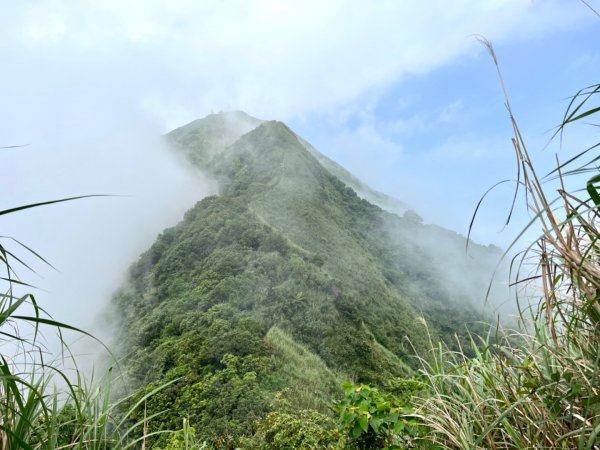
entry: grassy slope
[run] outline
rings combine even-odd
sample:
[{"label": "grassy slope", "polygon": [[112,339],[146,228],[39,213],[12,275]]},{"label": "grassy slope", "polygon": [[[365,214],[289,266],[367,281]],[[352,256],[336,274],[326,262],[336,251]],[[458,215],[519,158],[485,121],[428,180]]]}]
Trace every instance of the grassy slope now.
[{"label": "grassy slope", "polygon": [[[279,122],[260,122],[236,112],[237,117],[214,115],[174,131],[169,137],[198,165],[221,181],[221,195],[201,200],[176,227],[166,230],[131,269],[129,285],[114,298],[121,315],[124,351],[129,352],[128,366],[133,380],[141,386],[181,377],[176,383],[149,403],[150,412],[174,405],[153,427],[176,427],[183,413],[208,436],[234,436],[252,431],[253,419],[265,414],[276,391],[302,383],[314,386],[301,396],[293,393],[288,397],[299,409],[311,404],[321,410],[332,390],[332,381],[344,377],[374,383],[409,373],[407,336],[416,349],[424,352],[428,346],[425,329],[416,318],[424,312],[445,339],[464,322],[477,318],[469,307],[458,307],[459,296],[442,288],[428,259],[432,255],[409,239],[392,239],[390,229],[448,240],[444,230],[431,229],[388,213],[362,199],[321,164],[292,131]],[[303,360],[311,368],[295,378],[290,367]],[[455,321],[447,327],[449,312]]]}]

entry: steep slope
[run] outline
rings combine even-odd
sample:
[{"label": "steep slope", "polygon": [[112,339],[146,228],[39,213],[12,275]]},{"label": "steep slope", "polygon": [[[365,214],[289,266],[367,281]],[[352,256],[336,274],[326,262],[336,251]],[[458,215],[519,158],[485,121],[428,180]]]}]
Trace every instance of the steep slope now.
[{"label": "steep slope", "polygon": [[[425,314],[431,335],[443,338],[464,330],[464,324],[479,318],[459,284],[440,278],[428,240],[438,243],[459,271],[488,264],[495,253],[477,245],[475,267],[456,250],[465,241],[454,233],[418,223],[410,214],[403,218],[387,212],[359,197],[353,189],[336,177],[319,156],[281,122],[260,122],[243,114],[209,116],[172,132],[167,138],[201,168],[219,180],[221,194],[199,201],[176,227],[166,230],[130,270],[130,282],[114,299],[121,318],[123,352],[129,355],[127,365],[133,382],[148,389],[167,380],[177,380],[148,403],[150,413],[175,405],[152,425],[157,429],[178,427],[182,413],[208,437],[230,440],[252,431],[254,421],[271,408],[271,399],[280,391],[294,406],[315,408],[327,413],[327,400],[336,395],[335,380],[346,379],[382,384],[390,378],[409,375],[413,350],[424,354],[428,346],[427,330],[419,318]],[[303,396],[284,389],[307,384],[312,386]],[[303,360],[311,370],[299,367],[294,375],[290,366]]]}]

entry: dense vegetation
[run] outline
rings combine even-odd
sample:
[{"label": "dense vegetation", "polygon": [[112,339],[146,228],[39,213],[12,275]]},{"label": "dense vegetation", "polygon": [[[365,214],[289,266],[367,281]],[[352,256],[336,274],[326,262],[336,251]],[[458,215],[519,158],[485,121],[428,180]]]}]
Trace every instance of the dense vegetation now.
[{"label": "dense vegetation", "polygon": [[[399,218],[359,197],[354,190],[330,172],[292,131],[279,122],[260,123],[240,113],[213,115],[172,132],[168,138],[221,184],[221,193],[199,201],[176,227],[166,230],[131,269],[129,282],[114,299],[121,322],[122,344],[132,382],[147,392],[168,381],[176,381],[147,402],[148,413],[168,410],[150,422],[150,430],[179,428],[183,414],[202,438],[226,447],[260,430],[260,420],[278,411],[283,401],[290,409],[331,416],[331,401],[342,397],[340,385],[343,379],[383,387],[392,380],[412,376],[417,365],[411,355],[427,353],[430,343],[428,332],[454,345],[453,333],[462,333],[482,317],[471,302],[473,294],[443,279],[431,259],[451,260],[454,269],[473,274],[475,265],[489,269],[462,282],[478,287],[482,298],[499,253],[495,249],[475,246],[468,259],[464,254],[465,239],[435,226],[425,226],[413,211]],[[238,122],[254,124],[256,128],[234,139]],[[429,332],[418,317],[427,316]],[[223,142],[210,136],[230,136]]]},{"label": "dense vegetation", "polygon": [[[261,122],[242,114],[210,116],[173,132],[169,138],[197,164],[220,181],[221,193],[198,202],[177,226],[166,230],[130,270],[128,283],[113,298],[119,320],[120,350],[132,394],[111,397],[111,372],[100,384],[74,379],[38,358],[37,327],[74,328],[47,318],[16,274],[16,266],[28,268],[19,253],[0,241],[1,281],[6,288],[0,299],[0,344],[18,343],[17,355],[3,355],[0,364],[0,449],[60,449],[159,448],[170,450],[211,448],[302,449],[448,448],[453,449],[600,448],[600,295],[598,224],[600,206],[597,143],[551,172],[560,187],[555,201],[541,183],[506,99],[515,133],[514,142],[527,207],[541,226],[542,235],[512,262],[514,283],[532,282],[543,290],[538,304],[523,312],[520,331],[498,327],[485,335],[486,326],[472,322],[483,317],[470,301],[486,288],[474,269],[490,269],[499,255],[497,249],[472,245],[470,258],[463,257],[464,238],[440,228],[425,225],[415,212],[393,215],[356,195],[357,183],[278,122]],[[600,107],[591,104],[600,92],[600,84],[578,92],[568,108],[561,128],[600,112]],[[567,191],[564,178],[585,175],[585,190]],[[62,394],[53,389],[52,378],[59,377],[67,387]],[[27,324],[37,332],[31,337],[18,333]],[[1,216],[45,203],[0,211]],[[370,192],[363,196],[386,203],[379,193]],[[37,254],[13,241],[15,247],[39,259]],[[533,272],[522,272],[530,261],[536,262]],[[23,353],[26,367],[13,358]],[[440,270],[450,264],[454,271]]]}]

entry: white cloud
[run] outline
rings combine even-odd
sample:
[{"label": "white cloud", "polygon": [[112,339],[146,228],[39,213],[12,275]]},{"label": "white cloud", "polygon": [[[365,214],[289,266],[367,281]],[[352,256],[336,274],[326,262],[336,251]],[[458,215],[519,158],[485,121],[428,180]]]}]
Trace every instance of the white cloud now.
[{"label": "white cloud", "polygon": [[26,41],[36,44],[60,41],[66,32],[66,26],[63,15],[49,11],[42,16],[39,14],[32,14],[31,16],[27,15],[23,28],[23,35]]},{"label": "white cloud", "polygon": [[[286,119],[320,115],[339,125],[340,133],[331,144],[348,150],[349,167],[378,187],[381,176],[403,157],[402,149],[374,119],[375,101],[402,77],[429,72],[464,54],[481,50],[470,36],[479,33],[499,43],[577,25],[586,11],[565,0],[524,1],[520,0],[386,1],[371,2],[330,0],[278,1],[116,0],[40,0],[28,2],[1,2],[0,39],[2,99],[0,145],[30,143],[32,147],[0,155],[4,166],[2,203],[6,206],[63,196],[100,192],[138,195],[132,199],[103,203],[43,210],[4,222],[2,234],[11,233],[29,243],[63,269],[64,277],[49,278],[43,283],[55,293],[48,297],[58,318],[75,322],[95,304],[97,310],[118,282],[129,261],[151,241],[160,228],[176,221],[184,209],[209,189],[175,165],[147,139],[175,126],[217,110],[242,109],[261,118]],[[396,133],[426,132],[428,116],[395,123]],[[346,119],[359,117],[361,126],[346,128]],[[175,208],[170,214],[162,214],[169,205]],[[443,110],[435,119],[443,121]]]},{"label": "white cloud", "polygon": [[[132,99],[142,102],[151,96],[154,103],[168,104],[165,112],[152,111],[166,124],[172,124],[172,109],[189,111],[188,120],[204,114],[211,109],[240,108],[259,115],[283,118],[336,108],[371,89],[393,82],[406,75],[430,71],[466,52],[476,51],[470,35],[481,34],[499,42],[573,25],[585,11],[565,1],[524,2],[519,0],[480,1],[472,0],[423,2],[305,1],[301,2],[247,1],[228,2],[180,0],[166,3],[158,0],[134,1],[101,0],[74,2],[49,0],[8,6],[3,13],[1,39],[15,49],[26,48],[29,68],[34,71],[47,55],[57,63],[70,64],[79,69],[103,59],[117,71],[125,64],[132,66],[122,74],[124,83],[130,85]],[[93,83],[93,76],[83,82]]]}]

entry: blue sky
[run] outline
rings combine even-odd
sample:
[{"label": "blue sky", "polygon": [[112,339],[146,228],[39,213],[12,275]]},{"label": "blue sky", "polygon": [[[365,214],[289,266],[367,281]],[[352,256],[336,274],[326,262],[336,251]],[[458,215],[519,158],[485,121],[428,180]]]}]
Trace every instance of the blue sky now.
[{"label": "blue sky", "polygon": [[[564,98],[588,84],[597,83],[600,70],[600,20],[577,0],[496,0],[366,1],[184,0],[104,0],[12,2],[0,0],[0,54],[4,65],[0,75],[0,145],[29,144],[19,149],[0,149],[0,163],[4,169],[0,209],[26,203],[90,193],[124,194],[129,197],[90,200],[3,217],[1,234],[19,238],[43,254],[60,272],[39,268],[49,310],[65,320],[77,323],[99,311],[122,280],[127,267],[164,227],[174,224],[198,198],[215,191],[209,181],[198,177],[159,144],[159,135],[211,112],[240,109],[260,118],[283,120],[323,152],[375,187],[412,205],[425,219],[465,234],[473,208],[484,191],[497,180],[514,177],[509,124],[495,70],[488,54],[473,36],[482,34],[495,45],[514,109],[533,153],[547,168],[556,147],[541,152],[566,105]],[[510,192],[506,187],[490,197],[473,234],[478,242],[506,245],[518,225],[499,235]],[[580,127],[569,132],[562,156],[597,137],[597,130]]]},{"label": "blue sky", "polygon": [[[483,193],[497,181],[515,178],[515,166],[511,143],[512,132],[498,76],[490,54],[472,37],[473,52],[428,73],[403,77],[365,106],[339,122],[327,116],[291,122],[293,126],[329,156],[362,177],[372,186],[407,202],[432,222],[441,224],[465,234],[476,204]],[[595,130],[582,127],[567,130],[562,149],[557,140],[547,145],[568,104],[569,97],[582,88],[597,83],[600,64],[600,19],[583,22],[572,28],[525,39],[494,45],[513,110],[535,160],[544,174],[553,166],[555,153],[563,160],[599,135]],[[519,224],[500,234],[512,195],[512,186],[507,184],[497,189],[484,204],[473,234],[482,242],[507,246],[525,219],[515,221]]]}]

